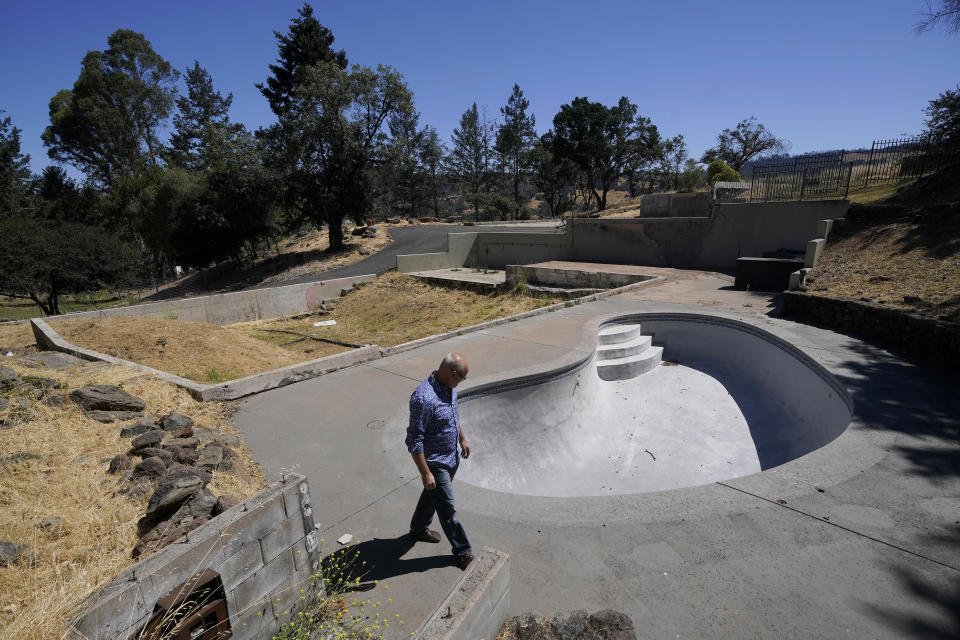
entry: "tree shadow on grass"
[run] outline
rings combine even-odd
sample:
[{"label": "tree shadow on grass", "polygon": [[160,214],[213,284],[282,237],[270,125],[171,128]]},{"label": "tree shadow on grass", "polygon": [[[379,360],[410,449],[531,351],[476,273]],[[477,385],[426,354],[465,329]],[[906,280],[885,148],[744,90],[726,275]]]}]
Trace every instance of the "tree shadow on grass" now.
[{"label": "tree shadow on grass", "polygon": [[429,570],[456,565],[453,556],[449,554],[406,559],[402,557],[413,548],[415,543],[411,537],[407,534],[394,538],[377,538],[331,552],[321,560],[324,576],[330,578],[333,590],[354,591],[364,591],[373,588],[374,582],[409,573],[421,573]]}]

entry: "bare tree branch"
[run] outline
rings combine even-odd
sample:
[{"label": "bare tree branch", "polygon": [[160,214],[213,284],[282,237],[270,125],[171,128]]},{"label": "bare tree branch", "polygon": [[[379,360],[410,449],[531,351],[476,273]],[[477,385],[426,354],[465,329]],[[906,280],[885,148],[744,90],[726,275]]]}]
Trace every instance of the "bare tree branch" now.
[{"label": "bare tree branch", "polygon": [[919,34],[932,30],[937,25],[942,23],[948,33],[960,33],[960,0],[939,0],[940,6],[935,10],[932,0],[925,0],[926,11],[919,14],[920,19],[915,26],[915,31]]}]

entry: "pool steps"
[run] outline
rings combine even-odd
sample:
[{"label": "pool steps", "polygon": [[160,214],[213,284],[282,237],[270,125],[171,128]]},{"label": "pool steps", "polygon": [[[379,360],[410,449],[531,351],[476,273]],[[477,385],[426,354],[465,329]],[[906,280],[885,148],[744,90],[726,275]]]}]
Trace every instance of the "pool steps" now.
[{"label": "pool steps", "polygon": [[639,324],[613,324],[600,329],[598,333],[598,345],[596,353],[597,373],[601,379],[611,381],[635,378],[656,368],[662,360],[662,347],[652,346],[652,337],[641,335],[641,328]]}]

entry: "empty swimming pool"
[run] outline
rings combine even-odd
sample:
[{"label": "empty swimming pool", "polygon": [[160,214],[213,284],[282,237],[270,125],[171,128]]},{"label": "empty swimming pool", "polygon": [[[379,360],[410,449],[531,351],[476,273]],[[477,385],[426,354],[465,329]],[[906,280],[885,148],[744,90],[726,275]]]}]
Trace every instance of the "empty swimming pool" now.
[{"label": "empty swimming pool", "polygon": [[522,382],[507,381],[461,394],[461,419],[472,440],[474,458],[459,471],[461,480],[486,489],[523,495],[564,497],[633,494],[698,485],[746,475],[774,467],[824,446],[842,433],[850,422],[853,404],[843,388],[826,370],[787,342],[749,324],[713,316],[678,313],[652,313],[618,317],[600,327],[597,352],[574,367]]}]

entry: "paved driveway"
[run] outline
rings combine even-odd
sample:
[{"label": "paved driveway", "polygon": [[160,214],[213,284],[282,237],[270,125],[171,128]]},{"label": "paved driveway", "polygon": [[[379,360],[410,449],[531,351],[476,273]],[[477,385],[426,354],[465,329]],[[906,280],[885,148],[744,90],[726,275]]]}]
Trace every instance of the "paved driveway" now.
[{"label": "paved driveway", "polygon": [[391,609],[407,622],[393,637],[405,637],[429,614],[461,575],[450,563],[448,544],[408,546],[401,538],[419,491],[419,479],[402,444],[408,394],[448,351],[459,350],[471,360],[470,386],[558,367],[591,352],[596,338],[584,329],[606,314],[672,310],[708,313],[743,320],[789,341],[830,371],[849,391],[856,407],[852,424],[836,441],[799,459],[761,473],[704,486],[645,494],[591,498],[537,498],[500,494],[459,482],[456,488],[460,515],[475,546],[495,547],[511,554],[511,612],[617,608],[633,617],[639,638],[885,638],[960,637],[960,402],[957,377],[923,369],[853,337],[762,315],[770,296],[724,290],[730,284],[720,277],[703,274],[459,337],[245,399],[239,403],[236,421],[251,449],[270,476],[295,468],[308,476],[327,552],[342,533],[353,533],[382,584],[390,587],[374,600],[392,596]]}]

